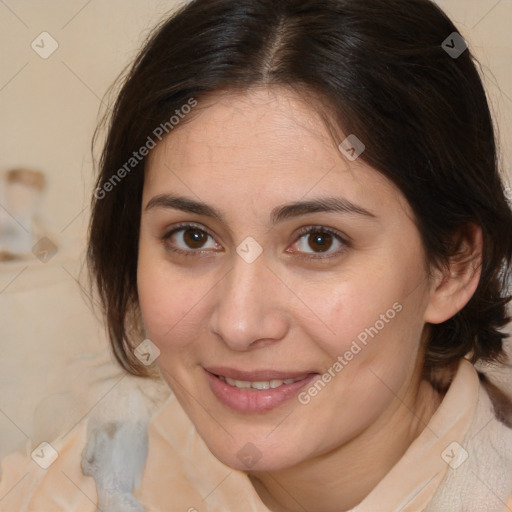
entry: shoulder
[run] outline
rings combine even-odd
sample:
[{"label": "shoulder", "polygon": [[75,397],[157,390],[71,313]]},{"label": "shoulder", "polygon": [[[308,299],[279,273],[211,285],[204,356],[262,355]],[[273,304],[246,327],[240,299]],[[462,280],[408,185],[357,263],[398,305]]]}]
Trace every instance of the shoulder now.
[{"label": "shoulder", "polygon": [[496,417],[494,406],[485,386],[480,383],[477,404],[471,425],[459,449],[464,456],[458,457],[458,464],[449,467],[446,475],[433,499],[429,504],[427,511],[449,510],[453,511],[462,510],[469,512],[500,511],[507,510],[506,505],[512,493],[512,430]]},{"label": "shoulder", "polygon": [[95,482],[92,478],[83,474],[81,468],[81,460],[82,452],[86,444],[87,430],[86,422],[81,422],[76,428],[63,438],[51,442],[38,445],[34,450],[27,444],[27,454],[16,452],[9,455],[2,460],[0,486],[0,509],[4,512],[33,512],[37,511],[54,512],[62,511],[71,512],[95,512],[97,499]]},{"label": "shoulder", "polygon": [[227,466],[214,456],[198,433],[195,427],[183,409],[175,395],[171,395],[163,407],[154,416],[148,428],[148,454],[145,469],[140,486],[133,493],[146,510],[166,510],[171,496],[174,510],[192,511],[213,510],[249,510],[261,512],[270,512],[260,499],[246,473]]}]

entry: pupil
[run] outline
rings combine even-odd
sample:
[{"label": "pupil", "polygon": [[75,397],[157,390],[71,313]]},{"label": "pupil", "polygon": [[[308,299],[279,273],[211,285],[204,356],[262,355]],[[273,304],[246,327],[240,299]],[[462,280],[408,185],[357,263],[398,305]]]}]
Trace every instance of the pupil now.
[{"label": "pupil", "polygon": [[[324,252],[330,248],[332,244],[332,236],[327,233],[311,233],[313,244],[317,244],[317,248],[320,252]],[[311,248],[315,249],[312,244],[310,244]]]},{"label": "pupil", "polygon": [[205,242],[205,233],[199,230],[195,229],[186,230],[184,235],[185,241],[189,247],[194,248],[198,248],[202,246]]}]

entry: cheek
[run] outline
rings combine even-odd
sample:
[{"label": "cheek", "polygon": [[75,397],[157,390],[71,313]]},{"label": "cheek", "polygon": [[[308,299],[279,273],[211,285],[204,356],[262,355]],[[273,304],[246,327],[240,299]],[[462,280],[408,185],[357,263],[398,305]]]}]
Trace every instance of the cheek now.
[{"label": "cheek", "polygon": [[197,322],[194,322],[194,318],[200,310],[201,300],[207,290],[200,287],[196,281],[190,281],[178,271],[174,270],[171,273],[169,264],[160,256],[155,255],[153,249],[145,249],[141,247],[139,253],[137,280],[139,303],[147,335],[163,352],[169,348],[177,349],[180,344],[184,345],[191,336],[190,330],[197,328]]},{"label": "cheek", "polygon": [[332,372],[343,377],[333,380],[342,381],[342,387],[350,386],[369,394],[382,392],[386,396],[386,387],[378,381],[377,374],[388,384],[390,389],[397,391],[413,369],[418,353],[423,325],[423,311],[425,306],[426,286],[416,284],[421,281],[421,268],[396,265],[374,270],[370,268],[364,272],[353,272],[348,280],[324,290],[329,299],[321,301],[321,293],[316,293],[319,314],[329,331],[325,327],[317,339],[322,343],[322,349],[328,356],[328,367],[333,367]]},{"label": "cheek", "polygon": [[[381,277],[380,281],[372,281],[367,274],[362,274],[359,278],[355,275],[343,282],[338,282],[334,279],[318,291],[304,289],[303,296],[307,297],[323,324],[321,338],[326,346],[327,352],[338,355],[350,350],[355,341],[362,347],[367,346],[372,339],[385,336],[385,332],[390,332],[396,323],[401,321],[403,307],[402,300],[402,294],[399,286],[391,286],[385,282],[385,276]],[[355,346],[354,353],[358,350]]]},{"label": "cheek", "polygon": [[[323,350],[327,355],[324,370],[327,384],[305,389],[300,398],[302,403],[311,408],[312,414],[318,424],[332,425],[340,434],[345,441],[356,435],[379,417],[382,412],[399,397],[403,397],[409,386],[414,370],[420,344],[421,317],[414,314],[415,305],[403,300],[395,300],[399,294],[393,292],[383,298],[380,294],[350,295],[347,291],[334,306],[330,321],[336,332],[336,337],[321,337]],[[329,441],[325,447],[332,448]],[[337,437],[332,443],[340,442]]]}]

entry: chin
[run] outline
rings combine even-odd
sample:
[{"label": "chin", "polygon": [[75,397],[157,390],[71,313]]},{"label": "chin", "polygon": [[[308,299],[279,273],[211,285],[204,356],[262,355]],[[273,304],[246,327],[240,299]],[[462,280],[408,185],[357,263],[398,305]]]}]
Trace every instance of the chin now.
[{"label": "chin", "polygon": [[285,469],[301,463],[304,459],[304,452],[300,453],[293,447],[301,444],[299,442],[288,447],[281,443],[277,447],[275,442],[266,444],[258,441],[253,441],[238,440],[235,436],[230,446],[217,446],[216,443],[209,443],[208,439],[204,439],[205,443],[212,454],[220,461],[224,464],[236,470],[247,472],[270,471],[276,471]]}]

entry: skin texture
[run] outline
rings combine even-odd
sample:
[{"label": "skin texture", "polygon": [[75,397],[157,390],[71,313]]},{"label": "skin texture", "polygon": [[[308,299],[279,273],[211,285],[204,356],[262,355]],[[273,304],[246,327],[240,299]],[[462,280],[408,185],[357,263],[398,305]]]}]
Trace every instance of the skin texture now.
[{"label": "skin texture", "polygon": [[[156,364],[213,454],[228,466],[247,471],[260,497],[274,512],[302,510],[329,512],[349,509],[359,503],[391,468],[426,425],[442,398],[421,378],[422,346],[426,335],[425,324],[445,321],[465,305],[476,288],[479,273],[467,262],[479,256],[480,233],[476,228],[462,248],[469,256],[456,269],[428,274],[420,236],[407,201],[395,186],[359,158],[351,163],[337,148],[314,109],[294,93],[281,88],[259,88],[240,93],[221,93],[200,102],[193,117],[178,127],[151,152],[146,170],[139,245],[138,292],[146,333],[161,351]],[[294,397],[271,411],[247,414],[236,412],[220,403],[210,389],[203,367],[221,365],[244,370],[267,369],[324,373],[347,351],[360,333],[372,326],[397,302],[402,308],[306,406]],[[314,212],[270,224],[271,209],[286,203],[326,197],[343,198],[373,213],[373,217],[352,213]],[[158,206],[146,209],[150,200],[160,194],[178,195],[209,204],[222,212],[224,220]],[[298,234],[299,229],[310,226],[334,229],[349,243],[332,240],[324,253],[310,234]],[[264,251],[253,263],[246,263],[235,250],[247,236],[254,238]],[[211,235],[195,246],[185,230],[162,239],[179,222],[191,222]],[[250,469],[236,454],[250,441],[262,456]],[[173,252],[172,248],[182,249],[190,255]]]}]

